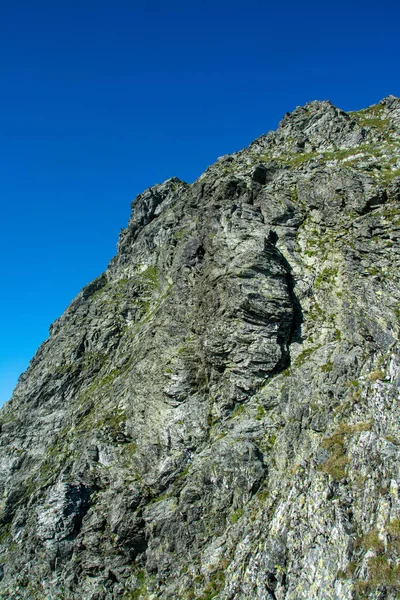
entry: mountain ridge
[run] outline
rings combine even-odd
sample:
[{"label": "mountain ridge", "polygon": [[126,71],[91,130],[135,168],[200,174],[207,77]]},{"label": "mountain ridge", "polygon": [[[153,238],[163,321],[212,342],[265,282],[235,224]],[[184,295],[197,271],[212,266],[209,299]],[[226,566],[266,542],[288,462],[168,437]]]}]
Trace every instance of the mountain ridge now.
[{"label": "mountain ridge", "polygon": [[327,101],[313,101],[284,116],[276,131],[262,136],[241,151],[221,157],[191,185],[173,177],[144,191],[134,200],[128,226],[120,232],[117,253],[103,274],[84,288],[50,329],[50,338],[43,343],[20,379],[12,399],[1,410],[0,598],[131,599],[306,599],[396,598],[400,586],[399,545],[400,502],[398,446],[400,442],[398,396],[400,361],[398,346],[400,302],[398,245],[400,238],[400,99],[391,96],[358,113],[345,113]]}]

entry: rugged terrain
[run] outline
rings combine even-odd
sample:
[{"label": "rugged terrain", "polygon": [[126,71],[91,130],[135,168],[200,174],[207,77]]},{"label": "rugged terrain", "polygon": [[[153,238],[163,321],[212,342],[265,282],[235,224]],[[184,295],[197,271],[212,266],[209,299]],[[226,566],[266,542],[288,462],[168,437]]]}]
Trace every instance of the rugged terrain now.
[{"label": "rugged terrain", "polygon": [[190,186],[174,177],[136,197],[128,226],[120,235],[118,251],[105,273],[85,288],[51,327],[49,339],[41,346],[1,413],[0,480],[0,599],[110,599],[326,600],[362,598],[395,600],[400,594],[399,403],[400,369],[400,99],[390,96],[370,108],[349,115],[326,101],[310,103],[284,116],[277,130],[259,138],[243,151],[221,158]]}]

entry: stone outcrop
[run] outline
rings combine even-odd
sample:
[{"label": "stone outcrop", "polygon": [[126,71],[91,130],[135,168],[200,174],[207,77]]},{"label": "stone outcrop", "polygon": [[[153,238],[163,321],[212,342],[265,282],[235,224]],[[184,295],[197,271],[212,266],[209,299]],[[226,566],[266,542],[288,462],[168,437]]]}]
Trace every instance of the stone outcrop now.
[{"label": "stone outcrop", "polygon": [[221,158],[190,186],[174,177],[136,197],[128,227],[121,232],[117,254],[103,275],[83,289],[52,328],[1,413],[0,480],[0,599],[110,600],[114,599],[325,600],[363,598],[395,600],[400,591],[399,404],[400,368],[400,99],[391,96],[366,110],[347,114],[327,102],[312,102],[285,116],[276,131],[260,137],[245,150]]}]

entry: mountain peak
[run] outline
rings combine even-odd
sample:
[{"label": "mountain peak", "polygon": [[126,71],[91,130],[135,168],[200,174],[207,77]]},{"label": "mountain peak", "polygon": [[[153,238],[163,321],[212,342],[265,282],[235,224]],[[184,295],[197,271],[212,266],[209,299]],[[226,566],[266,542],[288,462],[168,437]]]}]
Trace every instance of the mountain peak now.
[{"label": "mountain peak", "polygon": [[52,327],[49,339],[41,346],[0,415],[0,597],[13,599],[116,600],[236,598],[261,599],[383,598],[395,600],[399,595],[398,542],[400,507],[398,492],[399,457],[400,301],[400,99],[389,96],[375,106],[348,114],[326,101],[313,101],[284,116],[277,130],[259,138],[246,149],[220,158],[192,185],[173,177],[144,191],[133,202],[129,223],[120,235],[117,254],[103,274],[83,289]]}]

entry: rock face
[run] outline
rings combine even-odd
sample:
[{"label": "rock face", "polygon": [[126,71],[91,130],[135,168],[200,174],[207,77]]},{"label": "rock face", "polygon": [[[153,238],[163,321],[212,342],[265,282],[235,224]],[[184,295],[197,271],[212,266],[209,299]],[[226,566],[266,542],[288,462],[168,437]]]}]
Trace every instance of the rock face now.
[{"label": "rock face", "polygon": [[112,599],[325,600],[363,598],[395,600],[400,590],[399,405],[400,367],[400,98],[389,97],[363,111],[347,114],[327,102],[312,102],[283,117],[278,130],[256,140],[247,149],[219,159],[192,186],[173,178],[142,193],[133,203],[129,225],[120,235],[117,254],[104,274],[86,287],[56,322],[1,412],[0,597],[7,599]]}]

